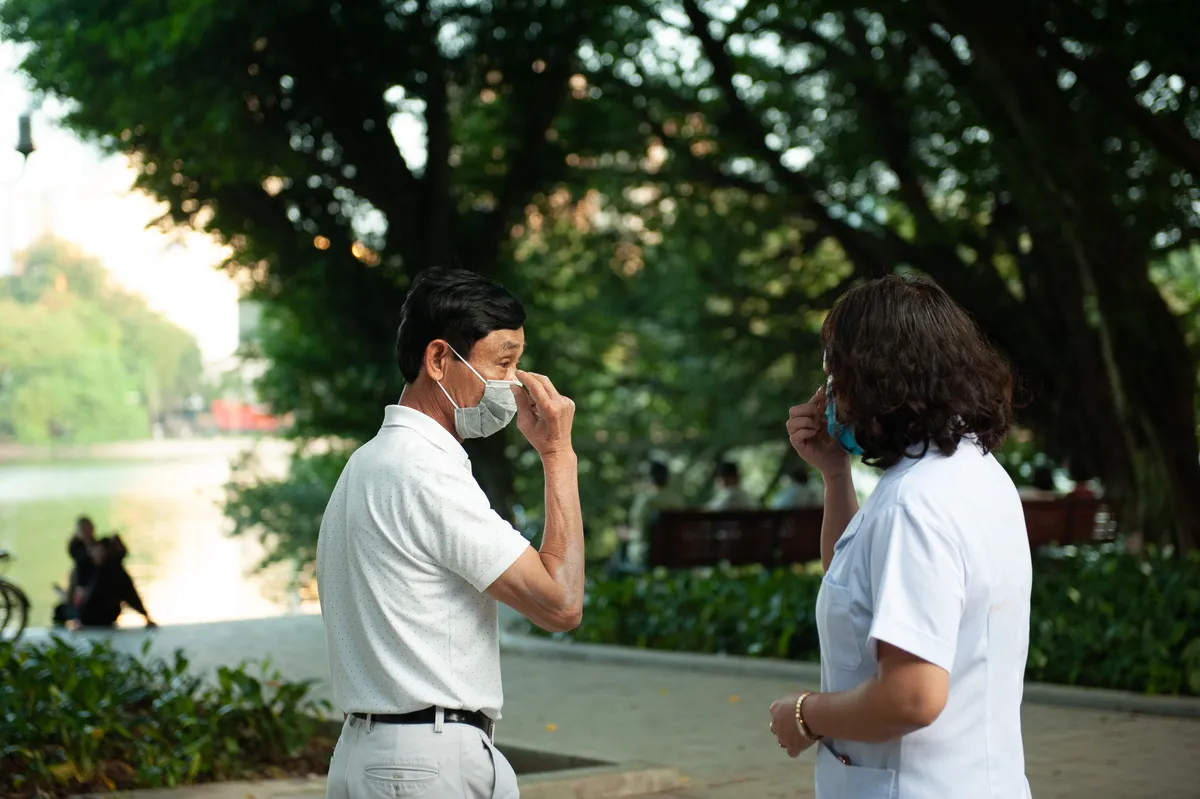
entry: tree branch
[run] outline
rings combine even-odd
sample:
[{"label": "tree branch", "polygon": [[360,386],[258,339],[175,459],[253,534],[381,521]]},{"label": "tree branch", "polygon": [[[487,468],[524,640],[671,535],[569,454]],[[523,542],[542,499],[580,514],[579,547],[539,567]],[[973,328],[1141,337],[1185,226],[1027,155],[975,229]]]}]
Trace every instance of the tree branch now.
[{"label": "tree branch", "polygon": [[452,170],[449,160],[452,143],[447,65],[438,45],[439,27],[431,17],[428,0],[420,0],[416,16],[425,32],[426,47],[432,67],[428,71],[427,88],[422,97],[425,102],[427,157],[422,183],[424,190],[424,208],[418,210],[418,218],[422,220],[424,249],[421,262],[409,266],[410,274],[429,266],[445,264],[453,253],[450,239],[455,214],[452,202],[451,189]]},{"label": "tree branch", "polygon": [[1120,77],[1095,60],[1069,53],[1063,49],[1061,38],[1049,42],[1041,28],[1033,28],[1040,32],[1051,60],[1062,68],[1074,72],[1080,81],[1092,89],[1112,108],[1120,109],[1133,126],[1138,130],[1163,153],[1194,175],[1200,175],[1200,140],[1195,139],[1184,126],[1168,124],[1163,115],[1155,114],[1141,104],[1132,96]]},{"label": "tree branch", "polygon": [[874,235],[831,216],[828,209],[816,199],[817,188],[809,179],[782,166],[778,155],[766,145],[766,131],[762,122],[739,97],[733,84],[735,72],[733,62],[722,43],[717,40],[708,29],[709,20],[694,0],[683,0],[693,30],[714,70],[714,78],[725,100],[727,128],[742,132],[742,141],[754,155],[771,169],[773,174],[786,186],[803,214],[813,221],[819,231],[838,240],[849,257],[868,273],[878,274],[904,259],[899,253],[898,245],[903,241],[886,227]]},{"label": "tree branch", "polygon": [[551,168],[545,161],[549,145],[546,135],[560,111],[565,95],[567,82],[574,69],[576,51],[590,19],[587,14],[580,12],[575,15],[566,33],[556,44],[557,49],[554,57],[550,58],[543,72],[530,79],[526,85],[531,87],[528,96],[520,96],[515,92],[511,101],[514,108],[526,109],[519,117],[521,121],[518,149],[512,154],[495,206],[486,222],[478,251],[482,258],[495,260],[516,210],[523,208]]}]

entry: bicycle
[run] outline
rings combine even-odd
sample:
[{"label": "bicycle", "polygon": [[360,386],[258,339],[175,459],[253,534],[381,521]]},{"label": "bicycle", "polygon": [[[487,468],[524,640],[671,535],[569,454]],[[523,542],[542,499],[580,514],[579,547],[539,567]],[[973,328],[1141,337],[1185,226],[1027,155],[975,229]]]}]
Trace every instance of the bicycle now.
[{"label": "bicycle", "polygon": [[[30,603],[26,595],[18,586],[0,576],[0,642],[14,642],[21,636],[28,622]],[[11,554],[6,550],[0,550],[0,563],[10,562],[12,558]]]}]

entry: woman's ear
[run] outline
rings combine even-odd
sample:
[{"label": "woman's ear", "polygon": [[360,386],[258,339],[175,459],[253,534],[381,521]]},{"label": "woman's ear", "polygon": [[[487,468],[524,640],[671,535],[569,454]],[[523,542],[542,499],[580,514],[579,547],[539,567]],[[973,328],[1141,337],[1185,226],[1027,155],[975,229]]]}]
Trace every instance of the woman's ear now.
[{"label": "woman's ear", "polygon": [[444,379],[449,360],[454,357],[447,342],[436,338],[427,345],[424,356],[424,370],[433,380],[439,382]]}]

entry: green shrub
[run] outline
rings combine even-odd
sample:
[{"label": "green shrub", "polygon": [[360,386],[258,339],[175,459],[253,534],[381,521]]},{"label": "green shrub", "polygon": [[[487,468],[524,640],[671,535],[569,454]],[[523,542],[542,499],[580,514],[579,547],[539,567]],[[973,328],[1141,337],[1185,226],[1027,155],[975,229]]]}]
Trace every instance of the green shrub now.
[{"label": "green shrub", "polygon": [[[1071,548],[1057,557],[1035,557],[1029,658],[1026,676],[1032,680],[1163,694],[1200,694],[1200,558],[1195,554],[1185,559],[1151,555],[1141,559],[1107,550]],[[552,636],[584,642],[617,644],[656,649],[810,660],[819,660],[819,646],[814,615],[815,600],[821,577],[819,568],[776,569],[726,567],[591,581],[585,602],[584,621],[575,632]]]},{"label": "green shrub", "polygon": [[1155,554],[1142,558],[1087,548],[1060,558],[1039,557],[1035,564],[1027,677],[1037,681],[1122,689],[1153,694],[1200,694],[1200,552],[1181,559]]},{"label": "green shrub", "polygon": [[326,772],[333,741],[324,728],[323,715],[329,705],[309,698],[310,682],[285,682],[264,663],[256,677],[245,666],[219,669],[210,681],[191,673],[187,659],[178,651],[171,661],[148,657],[144,646],[141,659],[117,651],[105,643],[80,646],[55,638],[51,643],[25,646],[0,645],[0,785],[12,786],[6,797],[58,797],[90,791],[166,787],[216,780]]}]

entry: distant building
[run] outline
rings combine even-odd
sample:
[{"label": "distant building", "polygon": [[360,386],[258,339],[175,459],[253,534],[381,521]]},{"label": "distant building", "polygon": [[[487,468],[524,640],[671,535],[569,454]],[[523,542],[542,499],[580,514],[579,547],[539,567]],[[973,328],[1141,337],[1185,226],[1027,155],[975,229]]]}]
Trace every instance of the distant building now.
[{"label": "distant building", "polygon": [[290,414],[281,418],[274,415],[269,407],[260,401],[254,387],[256,382],[266,371],[269,363],[260,355],[259,347],[262,318],[262,305],[256,301],[241,299],[238,304],[238,326],[239,348],[238,354],[216,365],[217,373],[214,380],[220,387],[210,406],[210,427],[218,433],[273,433],[290,423]]}]

